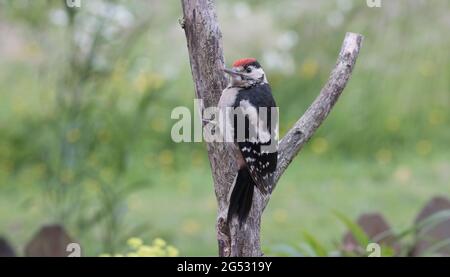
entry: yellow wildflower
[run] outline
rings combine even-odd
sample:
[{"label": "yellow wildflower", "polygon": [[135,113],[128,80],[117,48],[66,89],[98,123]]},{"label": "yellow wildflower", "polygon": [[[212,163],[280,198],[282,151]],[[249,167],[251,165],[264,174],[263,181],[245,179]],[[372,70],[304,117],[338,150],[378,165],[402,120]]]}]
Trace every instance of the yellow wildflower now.
[{"label": "yellow wildflower", "polygon": [[162,239],[160,238],[156,238],[153,240],[153,244],[158,247],[164,247],[166,246],[166,242]]},{"label": "yellow wildflower", "polygon": [[172,246],[168,246],[166,250],[167,252],[167,256],[170,257],[177,257],[179,254],[178,248],[177,250],[176,248]]},{"label": "yellow wildflower", "polygon": [[142,239],[135,237],[131,237],[133,238],[128,239],[127,243],[131,248],[136,249],[137,249],[143,245],[143,243]]}]

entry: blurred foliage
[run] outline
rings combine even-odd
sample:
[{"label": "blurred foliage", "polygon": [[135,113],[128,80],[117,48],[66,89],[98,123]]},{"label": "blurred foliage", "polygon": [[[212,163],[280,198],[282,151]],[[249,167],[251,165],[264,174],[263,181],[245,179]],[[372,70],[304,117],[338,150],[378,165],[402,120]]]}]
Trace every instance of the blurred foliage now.
[{"label": "blurred foliage", "polygon": [[[302,242],[297,244],[289,245],[282,244],[271,247],[269,247],[267,251],[269,255],[279,256],[316,257],[341,256],[352,257],[368,257],[371,252],[368,247],[372,241],[362,228],[355,222],[345,215],[339,212],[335,212],[336,217],[342,222],[357,241],[357,248],[351,250],[347,249],[339,241],[335,242],[334,249],[322,244],[318,238],[308,232],[304,232],[304,238]],[[391,257],[395,256],[404,257],[410,256],[418,241],[428,240],[426,231],[444,222],[450,220],[450,210],[445,210],[436,213],[421,221],[410,226],[399,232],[393,233],[389,230],[376,236],[373,240],[378,242],[388,237],[392,238],[394,242],[398,244],[399,250],[397,254],[390,244],[380,243],[380,257]],[[450,240],[444,240],[442,241],[433,241],[424,252],[423,256],[443,256],[437,252],[441,249],[450,245]]]},{"label": "blurred foliage", "polygon": [[123,254],[113,254],[115,255],[107,254],[103,254],[99,256],[104,257],[177,257],[179,254],[179,250],[173,246],[167,244],[163,239],[159,238],[154,239],[152,245],[145,245],[141,238],[132,237],[127,242],[129,249],[130,247],[130,252]]},{"label": "blurred foliage", "polygon": [[[186,106],[193,110],[193,90],[184,35],[178,23],[182,10],[178,1],[82,0],[82,8],[68,9],[62,0],[0,0],[0,191],[0,232],[16,234],[15,242],[22,247],[33,230],[47,222],[61,222],[82,242],[88,255],[125,251],[122,242],[128,237],[139,236],[145,239],[162,236],[174,242],[187,255],[214,255],[216,247],[214,224],[216,207],[205,147],[200,143],[175,143],[170,139],[171,111],[175,106]],[[313,233],[317,238],[307,235],[303,238],[322,252],[330,247],[331,241],[343,227],[330,222],[329,211],[337,208],[348,217],[370,209],[388,209],[397,227],[406,226],[414,208],[431,195],[449,191],[450,93],[448,17],[449,3],[412,0],[383,1],[383,7],[370,9],[361,1],[352,0],[320,1],[254,1],[216,1],[223,35],[227,63],[244,56],[255,56],[260,60],[268,75],[281,113],[280,126],[282,136],[313,100],[328,77],[346,31],[359,32],[365,35],[364,45],[351,81],[330,116],[284,176],[265,216],[262,244],[296,243],[299,224],[304,234]]]}]

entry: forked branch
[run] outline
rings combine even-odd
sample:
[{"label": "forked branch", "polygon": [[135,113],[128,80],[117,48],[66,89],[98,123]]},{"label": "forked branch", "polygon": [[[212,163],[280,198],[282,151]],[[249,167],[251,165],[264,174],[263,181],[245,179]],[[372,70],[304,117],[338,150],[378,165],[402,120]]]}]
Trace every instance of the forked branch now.
[{"label": "forked branch", "polygon": [[[183,18],[180,23],[185,30],[192,74],[195,85],[196,97],[203,100],[205,107],[213,106],[218,103],[221,93],[226,84],[225,77],[221,69],[224,68],[222,37],[217,20],[213,0],[182,0]],[[237,172],[235,163],[221,143],[208,143],[207,148],[212,171],[216,196],[218,204],[217,227],[217,237],[220,256],[261,256],[260,235],[260,229],[261,217],[270,197],[261,195],[258,190],[255,190],[252,207],[245,224],[241,228],[236,220],[232,220],[228,225],[226,218],[229,202],[229,194],[234,176]],[[347,33],[335,67],[332,72],[327,83],[315,100],[305,113],[279,143],[279,162],[275,177],[276,183],[303,146],[311,137],[328,115],[344,89],[350,77],[360,50],[362,39],[360,34]]]}]

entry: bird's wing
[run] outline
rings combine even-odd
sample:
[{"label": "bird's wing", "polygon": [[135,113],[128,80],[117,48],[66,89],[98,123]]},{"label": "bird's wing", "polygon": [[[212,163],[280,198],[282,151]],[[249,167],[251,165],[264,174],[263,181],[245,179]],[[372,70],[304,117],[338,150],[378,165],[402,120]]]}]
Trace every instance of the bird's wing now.
[{"label": "bird's wing", "polygon": [[[270,124],[270,115],[265,118],[269,118],[269,122],[262,121],[258,110],[247,100],[239,101],[239,108],[234,111],[237,115],[235,118],[235,137],[244,161],[245,161],[249,170],[251,176],[259,190],[264,194],[271,192],[273,181],[273,174],[276,169],[277,159],[277,153],[276,149],[277,143],[275,135],[268,124]],[[270,151],[269,146],[273,141],[275,148]],[[246,130],[245,133],[239,134],[239,130]],[[271,113],[270,108],[267,109],[267,113]],[[244,124],[245,128],[239,126]],[[239,124],[239,120],[244,121]]]}]

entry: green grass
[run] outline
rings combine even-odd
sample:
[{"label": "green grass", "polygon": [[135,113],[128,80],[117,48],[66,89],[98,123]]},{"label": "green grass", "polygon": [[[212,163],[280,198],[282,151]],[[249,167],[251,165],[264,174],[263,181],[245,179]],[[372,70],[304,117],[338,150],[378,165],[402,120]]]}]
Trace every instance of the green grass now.
[{"label": "green grass", "polygon": [[[262,229],[262,245],[268,254],[278,245],[297,245],[305,241],[303,232],[312,233],[320,243],[332,249],[334,243],[342,238],[345,227],[332,212],[336,209],[351,218],[356,218],[360,213],[380,211],[396,231],[410,226],[421,207],[433,196],[440,195],[449,196],[450,186],[448,180],[449,164],[443,153],[439,153],[426,159],[415,159],[409,155],[405,155],[397,162],[384,165],[374,161],[350,160],[343,161],[331,159],[326,154],[318,156],[312,154],[300,155],[287,171],[281,180],[264,215]],[[126,209],[124,229],[141,224],[147,224],[141,235],[144,240],[149,241],[155,237],[162,237],[179,248],[182,255],[192,255],[209,256],[216,255],[215,224],[216,205],[209,170],[205,164],[196,169],[174,173],[170,171],[157,173],[158,184],[135,192],[126,197]],[[16,189],[3,188],[0,197],[0,207],[3,212],[0,221],[0,229],[11,239],[15,246],[20,248],[41,225],[53,221],[43,199],[42,191],[30,188],[23,189],[18,177]],[[99,255],[102,251],[100,245],[96,242],[99,238],[98,227],[84,232],[81,241],[87,255]]]}]

